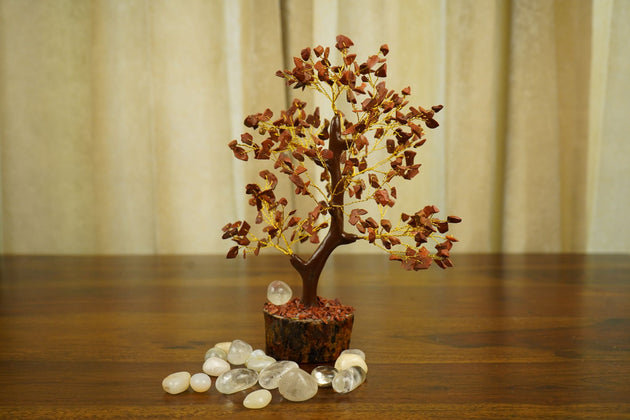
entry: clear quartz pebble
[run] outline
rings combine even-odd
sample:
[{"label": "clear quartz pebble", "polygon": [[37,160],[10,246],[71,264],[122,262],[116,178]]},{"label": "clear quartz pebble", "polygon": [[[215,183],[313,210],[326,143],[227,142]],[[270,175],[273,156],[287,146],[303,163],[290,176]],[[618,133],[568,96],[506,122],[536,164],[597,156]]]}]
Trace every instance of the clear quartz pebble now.
[{"label": "clear quartz pebble", "polygon": [[293,369],[298,369],[299,365],[293,361],[278,361],[271,364],[262,370],[259,374],[259,383],[262,388],[269,389],[274,389],[278,387],[279,380],[284,374]]},{"label": "clear quartz pebble", "polygon": [[195,373],[190,379],[190,387],[196,392],[205,392],[210,388],[212,383],[211,379],[207,374],[203,373]]},{"label": "clear quartz pebble", "polygon": [[251,354],[246,363],[246,367],[255,371],[258,372],[262,371],[263,369],[276,361],[273,357],[267,355],[261,350],[254,350]]},{"label": "clear quartz pebble", "polygon": [[162,382],[162,386],[165,391],[170,394],[177,394],[181,393],[185,391],[189,388],[191,376],[189,372],[182,371],[180,372],[173,373],[164,378]]},{"label": "clear quartz pebble", "polygon": [[342,371],[347,369],[352,366],[356,366],[361,367],[367,374],[368,370],[367,364],[364,359],[360,355],[351,353],[347,353],[339,356],[336,361],[334,366],[338,371]]},{"label": "clear quartz pebble", "polygon": [[226,372],[232,369],[231,368],[230,364],[226,361],[222,359],[215,356],[212,356],[205,361],[202,368],[203,372],[208,375],[217,377]]},{"label": "clear quartz pebble", "polygon": [[296,402],[305,401],[315,396],[319,387],[317,382],[313,376],[301,369],[292,369],[281,376],[278,386],[279,393],[287,400]]},{"label": "clear quartz pebble", "polygon": [[211,357],[217,357],[227,361],[227,352],[220,348],[215,346],[206,351],[204,358],[204,360],[206,360]]},{"label": "clear quartz pebble", "polygon": [[292,297],[292,290],[288,284],[280,280],[276,280],[271,282],[268,286],[267,291],[267,298],[270,303],[277,305],[283,305],[290,301]]},{"label": "clear quartz pebble", "polygon": [[261,349],[256,349],[254,350],[253,350],[250,356],[251,357],[265,356],[267,354]]},{"label": "clear quartz pebble", "polygon": [[231,345],[227,354],[227,361],[234,365],[244,365],[250,356],[253,350],[251,345],[241,340],[236,340],[232,341]]},{"label": "clear quartz pebble", "polygon": [[356,354],[360,356],[364,361],[366,360],[366,356],[364,352],[362,350],[358,349],[348,349],[341,352],[340,356],[346,354]]},{"label": "clear quartz pebble", "polygon": [[332,386],[334,391],[338,393],[347,393],[352,391],[355,389],[365,381],[366,375],[365,371],[361,368],[357,366],[353,366],[345,370],[339,371],[335,376],[332,382]]},{"label": "clear quartz pebble", "polygon": [[215,386],[218,391],[223,394],[233,394],[247,389],[255,385],[258,380],[258,375],[254,370],[243,368],[235,368],[220,375],[215,382]]},{"label": "clear quartz pebble", "polygon": [[266,407],[271,401],[272,397],[271,392],[265,389],[259,389],[248,394],[245,398],[243,402],[244,407],[251,409],[258,409]]},{"label": "clear quartz pebble", "polygon": [[315,368],[311,371],[311,374],[317,382],[319,387],[330,387],[333,379],[337,371],[334,367],[325,365],[323,366],[319,366]]}]

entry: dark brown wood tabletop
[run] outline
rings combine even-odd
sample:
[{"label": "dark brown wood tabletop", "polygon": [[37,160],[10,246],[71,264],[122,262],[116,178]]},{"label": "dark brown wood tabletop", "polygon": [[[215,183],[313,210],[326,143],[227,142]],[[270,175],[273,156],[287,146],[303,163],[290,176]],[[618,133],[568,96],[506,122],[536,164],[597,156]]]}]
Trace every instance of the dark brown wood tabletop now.
[{"label": "dark brown wood tabletop", "polygon": [[554,254],[548,255],[456,255],[454,269],[406,272],[382,255],[333,255],[322,276],[319,293],[357,308],[351,346],[365,350],[369,370],[366,382],[352,393],[340,394],[322,388],[313,399],[300,403],[285,401],[275,390],[270,405],[256,412],[242,407],[246,392],[223,396],[213,387],[205,393],[166,394],[161,387],[162,378],[176,371],[200,372],[206,350],[218,342],[241,339],[260,349],[264,344],[262,308],[268,283],[277,279],[286,281],[299,293],[298,277],[285,256],[266,256],[236,261],[217,256],[2,256],[0,262],[0,418],[14,419],[57,418],[263,418],[286,419],[543,418],[630,418],[630,255],[573,255]]}]

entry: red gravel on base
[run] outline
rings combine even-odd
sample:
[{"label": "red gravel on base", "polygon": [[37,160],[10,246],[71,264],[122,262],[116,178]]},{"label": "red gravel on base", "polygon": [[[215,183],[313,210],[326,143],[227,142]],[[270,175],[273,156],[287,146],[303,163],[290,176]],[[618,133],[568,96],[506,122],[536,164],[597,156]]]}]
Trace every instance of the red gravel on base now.
[{"label": "red gravel on base", "polygon": [[303,305],[300,298],[294,298],[284,305],[276,305],[266,301],[264,309],[270,314],[294,319],[306,319],[321,320],[325,322],[332,321],[341,321],[354,312],[354,308],[351,306],[342,305],[338,299],[331,300],[318,296],[318,306],[307,307]]}]

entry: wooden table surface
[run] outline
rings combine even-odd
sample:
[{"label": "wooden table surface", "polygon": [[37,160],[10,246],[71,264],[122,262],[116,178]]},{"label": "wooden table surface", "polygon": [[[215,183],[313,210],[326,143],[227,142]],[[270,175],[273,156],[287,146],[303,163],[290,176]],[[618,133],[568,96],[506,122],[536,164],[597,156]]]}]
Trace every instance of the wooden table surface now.
[{"label": "wooden table surface", "polygon": [[540,418],[630,418],[630,255],[464,255],[455,257],[455,269],[406,272],[383,256],[335,256],[330,261],[321,279],[320,296],[335,297],[357,308],[352,346],[365,350],[370,371],[366,382],[352,393],[340,395],[327,388],[305,403],[284,401],[276,390],[270,406],[255,412],[241,406],[246,392],[222,396],[213,387],[206,393],[165,394],[160,385],[164,376],[176,371],[200,372],[205,351],[217,342],[241,339],[260,349],[264,344],[262,307],[267,284],[274,279],[286,280],[299,293],[298,278],[285,257],[266,256],[237,261],[211,256],[51,257],[27,256],[0,256],[0,418],[261,418],[287,419]]}]

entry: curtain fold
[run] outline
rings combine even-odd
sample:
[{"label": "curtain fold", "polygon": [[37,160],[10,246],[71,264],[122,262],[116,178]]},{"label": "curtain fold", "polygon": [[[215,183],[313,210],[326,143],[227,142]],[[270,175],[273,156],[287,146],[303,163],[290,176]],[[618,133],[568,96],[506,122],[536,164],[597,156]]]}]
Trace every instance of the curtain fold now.
[{"label": "curtain fold", "polygon": [[[427,133],[428,141],[420,150],[421,174],[410,184],[400,184],[396,211],[412,211],[433,203],[446,213],[460,215],[465,222],[454,227],[458,252],[630,252],[630,231],[619,218],[630,211],[629,151],[630,71],[630,2],[619,0],[438,0],[434,1],[336,0],[110,0],[0,0],[0,253],[79,254],[225,253],[230,245],[221,239],[221,227],[229,221],[255,217],[244,193],[244,184],[255,181],[266,162],[236,162],[226,144],[244,132],[243,117],[270,108],[277,115],[297,97],[326,114],[326,102],[310,93],[288,89],[274,73],[292,64],[292,58],[305,46],[332,46],[339,32],[352,38],[358,57],[375,53],[383,42],[389,44],[387,87],[399,90],[410,85],[414,105],[446,105],[439,115],[440,127]],[[340,248],[338,252],[379,252],[367,245]],[[292,186],[283,183],[276,193],[294,202]]]}]

